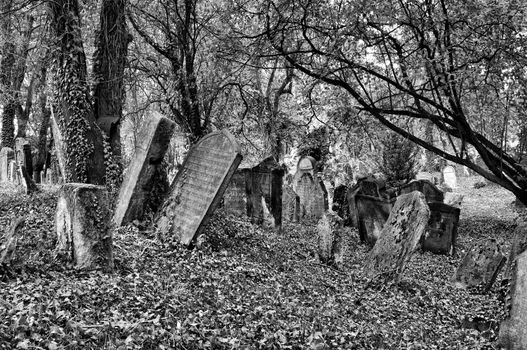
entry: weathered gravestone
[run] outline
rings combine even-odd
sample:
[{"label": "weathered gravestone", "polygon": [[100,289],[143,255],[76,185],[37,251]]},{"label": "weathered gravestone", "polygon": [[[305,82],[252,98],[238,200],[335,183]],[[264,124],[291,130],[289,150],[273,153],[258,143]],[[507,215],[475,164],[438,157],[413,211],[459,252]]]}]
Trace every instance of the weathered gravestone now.
[{"label": "weathered gravestone", "polygon": [[341,218],[333,212],[326,211],[322,216],[317,225],[318,241],[318,256],[321,263],[338,268],[342,267],[344,256],[349,239],[349,228],[344,227],[342,218]]},{"label": "weathered gravestone", "polygon": [[460,209],[443,203],[433,202],[428,203],[430,211],[430,216],[425,234],[423,237],[422,244],[423,250],[430,251],[437,254],[449,254],[455,252],[455,244],[457,236],[457,230],[459,221]]},{"label": "weathered gravestone", "polygon": [[154,185],[154,176],[166,153],[175,127],[175,123],[167,118],[159,114],[154,114],[148,119],[139,136],[140,143],[136,148],[131,162],[121,185],[113,218],[113,221],[117,227],[137,219],[142,219],[145,208],[146,200]]},{"label": "weathered gravestone", "polygon": [[379,238],[368,256],[365,270],[370,278],[380,275],[387,279],[399,280],[405,268],[425,231],[429,219],[430,213],[428,206],[422,193],[415,191],[407,194],[399,196],[396,201],[387,221],[382,230]]},{"label": "weathered gravestone", "polygon": [[318,221],[322,216],[326,209],[327,201],[325,197],[325,192],[323,188],[323,183],[317,179],[319,178],[314,179],[309,173],[304,173],[297,184],[296,191],[300,199],[300,219],[310,221]]},{"label": "weathered gravestone", "polygon": [[238,169],[232,176],[228,186],[225,191],[223,198],[224,201],[223,206],[224,210],[228,213],[243,217],[247,217],[248,207],[248,202],[246,190],[246,173],[250,169]]},{"label": "weathered gravestone", "polygon": [[196,144],[192,147],[176,177],[173,182],[170,195],[160,212],[157,221],[158,233],[163,237],[172,236],[188,247],[201,232],[219,203],[230,180],[242,158],[239,145],[228,131],[224,130],[220,132],[214,132],[205,136]]},{"label": "weathered gravestone", "polygon": [[381,198],[381,194],[379,188],[379,184],[374,178],[370,176],[370,177],[361,178],[355,185],[348,189],[346,194],[346,198],[348,205],[349,217],[351,219],[346,222],[357,228],[359,227],[359,214],[356,205],[356,201],[355,196],[359,194],[379,198]]},{"label": "weathered gravestone", "polygon": [[7,147],[3,147],[0,151],[0,182],[8,182],[9,180],[9,163],[13,158],[14,160],[14,152],[11,148]]},{"label": "weathered gravestone", "polygon": [[283,185],[282,202],[282,216],[283,220],[293,222],[298,222],[299,218],[300,204],[300,197],[294,191],[292,187],[288,185]]},{"label": "weathered gravestone", "polygon": [[109,219],[110,211],[108,194],[105,187],[79,183],[67,183],[60,188],[56,212],[55,223],[58,237],[57,254],[73,260],[75,267],[81,269],[113,269],[112,233],[109,227]]},{"label": "weathered gravestone", "polygon": [[511,285],[511,307],[508,317],[500,324],[499,339],[499,345],[503,348],[510,350],[527,350],[527,251],[525,251],[517,257],[512,271],[513,277]]},{"label": "weathered gravestone", "polygon": [[387,220],[394,205],[395,199],[390,200],[366,195],[357,194],[355,197],[355,205],[357,212],[359,236],[361,241],[373,246],[380,237],[383,227]]},{"label": "weathered gravestone", "polygon": [[462,288],[468,288],[475,289],[484,293],[489,291],[505,261],[499,245],[494,239],[488,239],[475,244],[465,256],[455,273],[453,278],[454,286]]},{"label": "weathered gravestone", "polygon": [[453,189],[457,187],[457,180],[455,168],[452,166],[448,165],[444,167],[442,172],[443,176],[444,183],[450,188]]},{"label": "weathered gravestone", "polygon": [[414,191],[418,191],[424,194],[425,198],[426,198],[426,202],[443,202],[444,198],[444,193],[429,181],[425,180],[414,180],[407,184],[406,184],[400,188],[399,193],[400,195],[410,193]]},{"label": "weathered gravestone", "polygon": [[282,221],[282,193],[284,170],[276,161],[273,157],[268,157],[256,166],[245,172],[248,203],[247,207],[249,216],[254,223],[260,224],[264,222],[265,214],[266,208],[273,218],[275,227],[280,229]]}]

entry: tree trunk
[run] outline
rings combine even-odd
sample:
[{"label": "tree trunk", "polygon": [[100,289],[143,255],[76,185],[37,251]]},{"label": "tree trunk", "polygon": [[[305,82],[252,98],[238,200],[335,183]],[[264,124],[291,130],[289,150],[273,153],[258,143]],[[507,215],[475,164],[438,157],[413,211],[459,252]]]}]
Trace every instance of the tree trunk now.
[{"label": "tree trunk", "polygon": [[47,96],[45,92],[46,79],[47,75],[47,68],[42,65],[39,80],[38,112],[40,116],[41,123],[40,125],[38,141],[34,164],[34,172],[33,177],[36,183],[40,183],[42,175],[48,156],[48,143],[47,139],[50,123],[51,112],[47,106]]},{"label": "tree trunk", "polygon": [[97,123],[109,139],[114,162],[118,165],[118,178],[122,172],[122,161],[120,133],[120,123],[124,100],[124,94],[123,79],[128,49],[129,37],[126,26],[125,15],[126,0],[103,0],[100,18],[100,28],[97,38],[97,47],[94,60],[94,75],[96,82],[94,94],[94,110]]},{"label": "tree trunk", "polygon": [[54,99],[57,107],[53,114],[58,125],[64,141],[65,155],[65,168],[64,181],[97,184],[104,184],[106,167],[105,163],[103,139],[102,133],[96,123],[90,99],[87,77],[86,59],[83,46],[80,25],[78,0],[57,0],[48,3],[51,20],[52,35],[54,40],[54,58],[53,63],[54,73],[55,95]]},{"label": "tree trunk", "polygon": [[12,27],[12,17],[11,13],[12,7],[12,0],[5,0],[0,8],[0,12],[4,14],[0,18],[0,33],[4,40],[2,47],[2,58],[0,62],[0,91],[2,94],[2,101],[3,106],[2,117],[2,124],[1,147],[9,147],[13,149],[15,145],[14,140],[14,120],[16,107],[14,103],[12,92],[12,78],[14,73],[15,63],[15,46],[13,42]]}]

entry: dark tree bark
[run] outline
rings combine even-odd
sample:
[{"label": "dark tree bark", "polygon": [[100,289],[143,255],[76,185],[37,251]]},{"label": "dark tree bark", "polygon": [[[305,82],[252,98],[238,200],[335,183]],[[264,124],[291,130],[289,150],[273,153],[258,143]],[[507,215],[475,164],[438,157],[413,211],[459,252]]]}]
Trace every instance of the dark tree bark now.
[{"label": "dark tree bark", "polygon": [[1,147],[9,147],[14,149],[14,120],[16,108],[12,87],[13,78],[16,60],[15,58],[16,48],[13,40],[12,29],[12,0],[5,0],[0,8],[0,11],[5,14],[0,19],[0,32],[4,39],[2,47],[2,58],[0,62],[0,92],[2,95],[3,112],[2,113],[2,124]]},{"label": "dark tree bark", "polygon": [[81,33],[78,0],[55,0],[48,3],[53,43],[53,53],[54,105],[54,118],[59,126],[64,144],[66,174],[63,174],[65,182],[74,182],[98,184],[104,184],[106,167],[102,132],[96,122],[90,98],[89,89],[87,82],[87,71],[86,60]]},{"label": "dark tree bark", "polygon": [[119,176],[122,171],[120,133],[120,125],[124,100],[124,89],[123,78],[126,62],[128,46],[130,39],[126,28],[125,13],[126,0],[103,0],[100,18],[100,27],[97,37],[97,46],[94,61],[94,76],[96,81],[94,93],[94,110],[97,123],[105,133],[109,140],[114,160],[119,166]]},{"label": "dark tree bark", "polygon": [[47,70],[46,66],[42,66],[40,72],[38,87],[38,112],[41,122],[39,130],[37,149],[35,156],[33,177],[36,183],[40,183],[48,156],[48,135],[50,128],[50,122],[51,112],[47,105],[47,96],[45,91],[47,74]]}]

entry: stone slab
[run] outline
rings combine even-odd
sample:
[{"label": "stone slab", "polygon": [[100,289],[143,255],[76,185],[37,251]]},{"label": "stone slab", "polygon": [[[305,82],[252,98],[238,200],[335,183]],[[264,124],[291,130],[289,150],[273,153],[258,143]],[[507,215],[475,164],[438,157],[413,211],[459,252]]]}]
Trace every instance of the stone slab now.
[{"label": "stone slab", "polygon": [[395,202],[395,199],[389,200],[372,196],[357,194],[355,197],[355,206],[357,210],[357,214],[359,235],[361,241],[373,246],[379,238],[385,224],[389,217],[391,211]]},{"label": "stone slab", "polygon": [[210,133],[204,137],[193,146],[189,152],[171,187],[171,192],[156,221],[159,234],[164,237],[170,235],[188,247],[202,231],[220,201],[231,178],[241,161],[240,147],[232,135],[227,130]]},{"label": "stone slab", "polygon": [[131,162],[126,172],[119,191],[116,207],[114,212],[113,221],[117,227],[137,219],[142,219],[145,202],[154,185],[153,182],[155,173],[157,168],[161,163],[165,155],[175,128],[175,123],[169,119],[155,112],[146,122],[139,135],[140,144],[136,148]]},{"label": "stone slab", "polygon": [[9,180],[9,162],[14,159],[14,150],[8,147],[3,147],[0,151],[0,182],[8,182]]},{"label": "stone slab", "polygon": [[418,191],[424,194],[427,202],[443,202],[444,198],[444,193],[438,188],[434,184],[427,180],[415,180],[401,187],[399,191],[399,195],[406,194],[410,193],[414,191]]},{"label": "stone slab", "polygon": [[457,231],[460,213],[460,209],[443,203],[433,202],[428,203],[430,210],[430,216],[426,230],[422,243],[423,250],[432,252],[438,254],[453,254],[455,251],[455,244],[457,237]]}]

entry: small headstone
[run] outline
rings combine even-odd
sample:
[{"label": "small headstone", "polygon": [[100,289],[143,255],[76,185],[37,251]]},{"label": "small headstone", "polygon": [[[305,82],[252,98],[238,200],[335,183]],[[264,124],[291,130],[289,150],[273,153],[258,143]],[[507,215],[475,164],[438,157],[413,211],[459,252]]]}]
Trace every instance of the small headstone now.
[{"label": "small headstone", "polygon": [[192,147],[174,180],[170,195],[163,207],[157,219],[157,228],[162,237],[172,236],[185,245],[189,246],[202,231],[221,199],[230,179],[236,170],[242,158],[239,145],[228,131],[225,130],[208,134]]},{"label": "small headstone", "polygon": [[109,227],[109,220],[110,214],[108,194],[105,187],[79,183],[68,183],[61,186],[56,212],[55,223],[58,237],[57,248],[57,253],[69,259],[73,258],[73,262],[76,268],[89,270],[96,269],[102,269],[109,270],[113,269],[112,233]]},{"label": "small headstone", "polygon": [[229,185],[225,191],[223,198],[224,198],[224,210],[229,213],[242,217],[246,217],[248,211],[247,207],[248,205],[247,200],[248,202],[246,191],[246,174],[249,169],[240,169],[235,172],[231,178]]},{"label": "small headstone", "polygon": [[379,238],[383,228],[389,216],[394,204],[395,200],[391,200],[359,194],[355,196],[355,204],[357,212],[359,236],[361,241],[373,246]]},{"label": "small headstone", "polygon": [[455,244],[457,236],[457,229],[459,221],[460,209],[443,203],[433,202],[428,203],[431,212],[425,235],[424,234],[422,244],[423,250],[430,251],[437,254],[450,254],[455,252]]},{"label": "small headstone", "polygon": [[455,169],[453,166],[448,165],[444,167],[443,172],[443,178],[444,182],[449,188],[453,189],[457,188],[457,181]]},{"label": "small headstone", "polygon": [[444,193],[439,189],[435,185],[429,181],[425,180],[414,180],[400,188],[399,193],[400,195],[410,193],[414,191],[418,191],[424,194],[427,202],[443,202],[444,198]]},{"label": "small headstone", "polygon": [[11,148],[7,147],[5,147],[0,150],[0,183],[3,182],[8,182],[9,180],[9,162],[14,159],[14,152]]},{"label": "small headstone", "polygon": [[517,258],[512,271],[513,275],[511,286],[511,307],[508,317],[500,324],[499,339],[500,348],[515,350],[523,350],[527,349],[527,251],[523,251]]},{"label": "small headstone", "polygon": [[475,244],[465,256],[455,273],[453,280],[456,287],[465,288],[473,288],[484,293],[489,291],[506,259],[502,253],[499,245],[494,239],[490,239]]},{"label": "small headstone", "polygon": [[396,201],[388,219],[381,232],[380,236],[368,257],[365,270],[370,278],[381,275],[388,279],[399,280],[405,268],[425,231],[430,216],[430,212],[424,196],[421,192],[415,191],[407,194],[399,196]]},{"label": "small headstone", "polygon": [[291,186],[285,184],[283,188],[282,203],[282,216],[283,220],[293,222],[298,222],[299,218],[300,204],[300,197],[294,191]]},{"label": "small headstone", "polygon": [[322,216],[317,225],[318,241],[318,256],[321,263],[338,268],[341,268],[344,260],[345,247],[349,240],[349,229],[345,228],[341,218],[333,212],[327,211]]},{"label": "small headstone", "polygon": [[137,219],[141,219],[144,213],[146,200],[150,192],[154,186],[153,180],[156,169],[161,163],[167,150],[176,124],[169,119],[159,114],[154,114],[147,121],[139,135],[140,144],[136,148],[131,162],[126,172],[120,188],[116,206],[113,217],[113,221],[117,227]]}]

